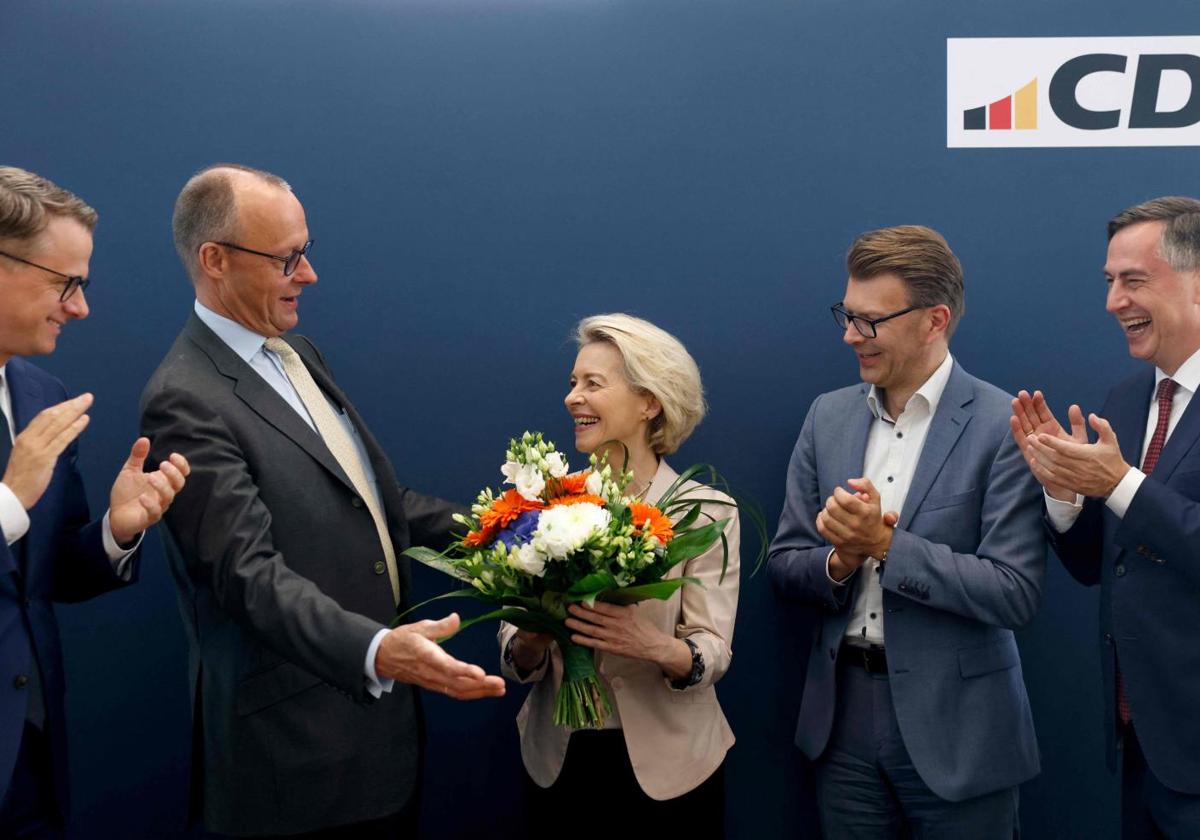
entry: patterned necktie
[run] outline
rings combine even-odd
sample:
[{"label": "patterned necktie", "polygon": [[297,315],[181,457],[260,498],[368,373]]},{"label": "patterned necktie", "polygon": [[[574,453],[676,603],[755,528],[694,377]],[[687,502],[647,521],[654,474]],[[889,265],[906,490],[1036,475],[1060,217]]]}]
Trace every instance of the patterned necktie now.
[{"label": "patterned necktie", "polygon": [[[1142,472],[1149,476],[1156,466],[1166,441],[1173,399],[1177,385],[1175,381],[1169,378],[1165,378],[1159,382],[1156,393],[1158,412],[1156,425],[1148,446],[1142,465]],[[1117,694],[1118,715],[1123,724],[1128,725],[1131,720],[1131,712],[1127,697],[1123,675],[1118,663],[1115,671]]]},{"label": "patterned necktie", "polygon": [[388,530],[384,514],[372,489],[357,448],[296,351],[281,338],[268,338],[264,346],[279,356],[285,373],[311,416],[322,439],[366,505],[374,521],[386,562],[394,602],[399,604],[400,594],[395,552]]}]

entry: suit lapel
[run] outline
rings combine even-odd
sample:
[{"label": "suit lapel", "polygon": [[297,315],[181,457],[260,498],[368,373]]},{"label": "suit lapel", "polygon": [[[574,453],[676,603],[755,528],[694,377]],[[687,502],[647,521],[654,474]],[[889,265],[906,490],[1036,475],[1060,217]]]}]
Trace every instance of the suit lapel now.
[{"label": "suit lapel", "polygon": [[[1148,409],[1155,387],[1155,379],[1153,367],[1143,371],[1119,394],[1110,401],[1109,416],[1106,417],[1118,439],[1122,455],[1126,462],[1140,469],[1142,448],[1144,443]],[[1164,458],[1160,457],[1159,465],[1163,465]]]},{"label": "suit lapel", "polygon": [[848,478],[863,476],[866,450],[871,430],[875,417],[867,401],[869,387],[864,385],[859,388],[856,403],[848,414],[845,435],[848,446],[843,449],[845,460],[835,474],[834,484],[826,489],[826,496],[831,495],[835,486],[846,487],[845,482]]},{"label": "suit lapel", "polygon": [[32,377],[26,376],[22,366],[22,360],[13,357],[8,365],[6,378],[10,392],[14,422],[13,435],[19,434],[46,405],[44,393],[41,387]]},{"label": "suit lapel", "polygon": [[322,465],[337,479],[353,490],[353,485],[322,439],[270,385],[218,337],[193,313],[185,327],[185,334],[211,359],[220,374],[234,381],[233,390],[236,396],[263,419]]},{"label": "suit lapel", "polygon": [[910,487],[906,496],[899,523],[899,528],[907,528],[941,471],[949,455],[972,417],[970,406],[974,398],[974,388],[969,378],[959,365],[955,362],[927,434]]}]

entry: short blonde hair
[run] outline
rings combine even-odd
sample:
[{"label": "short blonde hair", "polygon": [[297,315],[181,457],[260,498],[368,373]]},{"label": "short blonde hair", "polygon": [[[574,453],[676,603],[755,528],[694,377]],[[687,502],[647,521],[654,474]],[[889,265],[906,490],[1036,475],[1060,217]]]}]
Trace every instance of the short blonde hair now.
[{"label": "short blonde hair", "polygon": [[707,411],[699,369],[695,361],[678,339],[648,321],[621,313],[590,316],[580,321],[574,334],[578,347],[595,342],[606,342],[614,346],[622,357],[626,380],[636,392],[653,395],[663,409],[650,423],[649,445],[657,455],[670,455],[678,449],[704,417]]},{"label": "short blonde hair", "polygon": [[0,166],[0,239],[29,240],[39,235],[54,217],[59,216],[74,219],[90,232],[94,230],[98,217],[96,211],[72,193],[36,174],[16,167]]}]

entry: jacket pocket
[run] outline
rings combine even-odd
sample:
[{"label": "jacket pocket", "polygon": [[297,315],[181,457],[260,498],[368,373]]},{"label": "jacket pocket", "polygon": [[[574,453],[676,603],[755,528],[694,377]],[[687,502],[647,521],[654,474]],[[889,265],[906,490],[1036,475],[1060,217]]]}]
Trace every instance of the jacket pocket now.
[{"label": "jacket pocket", "polygon": [[285,661],[271,669],[244,680],[238,687],[236,693],[236,713],[240,716],[250,715],[276,704],[312,686],[322,682],[321,678],[316,676],[290,661]]},{"label": "jacket pocket", "polygon": [[958,655],[960,674],[964,679],[1015,667],[1019,664],[1019,655],[1014,641],[1008,640],[976,647],[960,649]]},{"label": "jacket pocket", "polygon": [[919,508],[919,512],[924,512],[951,507],[963,504],[975,498],[978,494],[976,488],[972,488],[964,492],[954,494],[938,496],[927,496]]}]

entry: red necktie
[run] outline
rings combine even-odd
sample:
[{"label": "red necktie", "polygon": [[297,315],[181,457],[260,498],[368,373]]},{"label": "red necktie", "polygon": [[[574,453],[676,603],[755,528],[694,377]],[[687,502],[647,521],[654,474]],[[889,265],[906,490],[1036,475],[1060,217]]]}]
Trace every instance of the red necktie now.
[{"label": "red necktie", "polygon": [[[1150,440],[1142,465],[1142,472],[1148,475],[1152,473],[1159,459],[1166,440],[1174,395],[1177,385],[1175,381],[1169,378],[1165,378],[1159,382],[1156,394],[1158,409],[1156,426]],[[1118,664],[1115,672],[1116,680],[1118,713],[1122,723],[1128,725],[1131,719],[1131,714],[1125,690],[1123,676]]]}]

